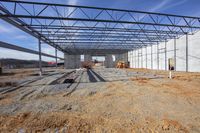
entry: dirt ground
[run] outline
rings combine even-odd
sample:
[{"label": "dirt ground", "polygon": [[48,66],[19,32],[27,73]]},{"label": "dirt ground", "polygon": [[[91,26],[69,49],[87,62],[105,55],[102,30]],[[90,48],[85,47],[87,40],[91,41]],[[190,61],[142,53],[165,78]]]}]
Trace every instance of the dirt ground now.
[{"label": "dirt ground", "polygon": [[[39,78],[38,75],[33,75],[37,70],[28,70],[29,72],[25,77],[23,82],[28,83],[23,86],[17,87],[21,82],[14,85],[15,88],[8,91],[6,90],[14,86],[6,85],[0,87],[0,132],[4,133],[9,132],[66,132],[73,133],[77,132],[118,133],[126,132],[141,133],[200,133],[200,73],[195,73],[173,72],[173,79],[168,79],[168,72],[142,69],[95,69],[90,71],[84,70],[77,70],[74,75],[77,77],[74,83],[59,83],[54,81],[55,79],[62,78],[58,81],[60,82],[65,73],[69,73],[73,70],[60,70],[48,71],[45,76]],[[0,77],[1,81],[9,80],[10,82],[14,82],[13,75],[4,75]],[[18,70],[18,77],[21,72]]]}]

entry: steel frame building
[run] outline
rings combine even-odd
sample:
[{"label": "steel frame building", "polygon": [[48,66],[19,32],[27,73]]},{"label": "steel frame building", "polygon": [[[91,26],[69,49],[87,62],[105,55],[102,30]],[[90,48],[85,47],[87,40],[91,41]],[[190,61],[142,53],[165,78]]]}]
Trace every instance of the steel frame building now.
[{"label": "steel frame building", "polygon": [[[48,3],[43,3],[23,1],[5,0],[0,0],[0,18],[31,35],[39,40],[39,54],[41,51],[41,42],[48,44],[56,49],[56,58],[57,56],[57,49],[65,53],[73,55],[90,54],[116,54],[128,52],[128,51],[153,45],[168,41],[172,39],[176,39],[184,35],[189,35],[194,33],[200,29],[200,18],[198,17],[185,16],[169,14],[160,13],[118,9],[83,6]],[[40,55],[40,59],[41,61],[41,54]]]}]

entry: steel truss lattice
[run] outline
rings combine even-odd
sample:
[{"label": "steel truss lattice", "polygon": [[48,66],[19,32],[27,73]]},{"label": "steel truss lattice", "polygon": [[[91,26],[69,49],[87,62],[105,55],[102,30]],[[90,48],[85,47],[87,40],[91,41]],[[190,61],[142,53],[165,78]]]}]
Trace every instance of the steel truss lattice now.
[{"label": "steel truss lattice", "polygon": [[105,8],[72,5],[68,5],[48,3],[29,2],[27,1],[0,0],[0,17],[4,20],[48,44],[66,53],[73,54],[82,54],[90,52],[91,53],[99,52],[104,53],[103,51],[107,52],[116,53],[125,52],[130,50],[157,44],[161,42],[165,42],[171,39],[177,38],[186,34],[192,34],[200,29],[200,18],[198,17],[184,16],[168,14],[128,10]]}]

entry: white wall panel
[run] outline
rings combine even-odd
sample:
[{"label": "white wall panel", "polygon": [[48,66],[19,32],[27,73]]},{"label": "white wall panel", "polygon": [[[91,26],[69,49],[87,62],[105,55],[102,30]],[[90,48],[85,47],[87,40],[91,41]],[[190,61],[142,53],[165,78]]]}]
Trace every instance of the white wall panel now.
[{"label": "white wall panel", "polygon": [[[158,65],[159,66],[159,70],[165,70],[166,65],[165,62],[165,42],[163,42],[159,44],[159,50],[157,49],[157,45],[153,45],[152,48],[152,59],[154,60],[151,60],[151,46],[148,46],[147,49],[147,62],[146,59],[146,48],[143,48],[135,50],[131,53],[133,54],[128,56],[133,56],[129,58],[129,59],[131,63],[131,68],[146,68],[146,61],[147,63],[147,68],[150,69],[152,68],[152,63],[153,65],[153,69],[158,69]],[[168,59],[171,58],[175,59],[174,54],[175,56],[174,45],[176,41],[176,70],[179,71],[186,71],[186,35],[177,39],[173,39],[168,41],[166,44],[166,48],[167,70],[168,68]],[[200,32],[198,32],[193,35],[188,35],[188,70],[191,72],[200,72]],[[158,56],[159,58],[159,65],[158,62]],[[158,50],[159,52],[159,57],[158,54]],[[139,59],[138,57],[139,54]]]}]

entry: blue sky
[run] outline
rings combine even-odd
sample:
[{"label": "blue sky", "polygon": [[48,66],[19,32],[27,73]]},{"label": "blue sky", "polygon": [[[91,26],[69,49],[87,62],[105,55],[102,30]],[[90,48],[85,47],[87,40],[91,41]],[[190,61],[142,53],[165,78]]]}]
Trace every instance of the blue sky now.
[{"label": "blue sky", "polygon": [[[155,12],[167,13],[172,14],[185,15],[192,16],[196,16],[200,17],[200,0],[36,0],[34,1],[41,2],[58,3],[67,4],[78,5],[95,6],[99,7],[116,8],[124,9],[137,10]],[[27,34],[12,26],[1,20],[0,21],[0,41],[3,41],[11,43],[20,46],[36,50],[38,49],[38,43],[37,39],[34,38]],[[7,58],[28,59],[32,59],[37,60],[39,56],[16,51],[0,48],[0,58]],[[49,54],[54,54],[55,50],[51,47],[43,43],[42,47],[42,51]],[[55,59],[44,57],[43,56],[43,60],[47,61],[51,61]],[[60,51],[58,56],[63,57],[63,55]]]}]

